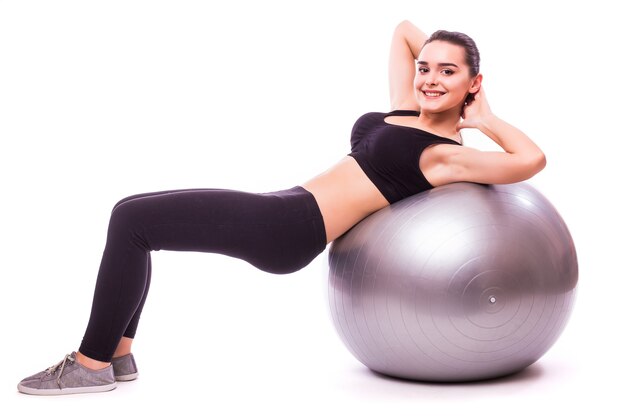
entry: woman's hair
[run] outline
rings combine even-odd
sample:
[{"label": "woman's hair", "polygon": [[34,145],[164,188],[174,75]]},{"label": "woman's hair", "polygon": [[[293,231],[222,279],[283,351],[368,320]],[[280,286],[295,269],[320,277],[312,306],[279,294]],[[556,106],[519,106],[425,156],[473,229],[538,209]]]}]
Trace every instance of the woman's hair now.
[{"label": "woman's hair", "polygon": [[470,76],[474,77],[479,73],[480,67],[480,55],[476,44],[472,38],[465,34],[460,32],[452,32],[444,30],[438,30],[431,35],[425,42],[424,45],[434,41],[444,41],[464,48],[465,52],[465,60],[470,69]]}]

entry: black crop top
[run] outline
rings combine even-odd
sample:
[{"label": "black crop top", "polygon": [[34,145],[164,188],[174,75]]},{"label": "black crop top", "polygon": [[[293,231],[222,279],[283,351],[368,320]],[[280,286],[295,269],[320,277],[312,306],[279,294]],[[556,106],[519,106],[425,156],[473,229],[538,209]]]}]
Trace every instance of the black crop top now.
[{"label": "black crop top", "polygon": [[385,118],[389,116],[418,116],[419,112],[411,110],[396,110],[388,113],[373,112],[363,115],[355,122],[351,136],[351,151],[348,155],[354,158],[367,176],[379,190],[390,204],[417,193],[433,188],[424,176],[419,167],[420,156],[427,147],[434,144],[460,144],[454,140],[436,135],[413,127],[395,125],[385,122]]}]

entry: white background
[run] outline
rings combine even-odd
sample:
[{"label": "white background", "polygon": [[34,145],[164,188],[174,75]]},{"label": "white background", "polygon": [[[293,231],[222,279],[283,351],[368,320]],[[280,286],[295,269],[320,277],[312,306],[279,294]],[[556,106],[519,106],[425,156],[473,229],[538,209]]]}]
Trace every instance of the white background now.
[{"label": "white background", "polygon": [[[231,416],[270,413],[274,415],[542,415],[583,411],[607,415],[623,414],[625,274],[623,270],[625,225],[623,195],[624,46],[623,22],[612,1],[540,1],[508,2],[456,1],[136,1],[0,1],[0,171],[2,198],[0,209],[0,320],[1,328],[0,415],[16,407],[22,415],[108,415],[158,411]],[[568,326],[556,344],[540,361],[515,377],[481,383],[444,385],[396,381],[374,375],[349,354],[334,331],[327,306],[326,252],[300,272],[285,276],[266,275],[240,261],[215,255],[166,252],[153,253],[153,283],[134,348],[142,376],[110,393],[49,398],[18,395],[15,386],[20,379],[53,364],[78,347],[86,324],[110,211],[116,201],[130,194],[176,188],[215,187],[264,192],[291,187],[321,172],[349,152],[349,129],[361,113],[388,110],[387,61],[389,43],[395,24],[407,18],[429,33],[441,28],[466,32],[475,38],[481,50],[486,90],[494,112],[527,132],[548,154],[548,167],[530,182],[550,199],[566,221],[577,245],[580,273],[577,302]],[[484,149],[492,147],[487,139],[466,133],[467,144]]]}]

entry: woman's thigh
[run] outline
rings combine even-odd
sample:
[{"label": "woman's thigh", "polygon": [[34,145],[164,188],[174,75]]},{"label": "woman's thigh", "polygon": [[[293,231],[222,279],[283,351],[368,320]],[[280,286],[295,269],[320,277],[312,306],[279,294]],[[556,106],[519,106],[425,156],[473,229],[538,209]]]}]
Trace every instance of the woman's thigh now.
[{"label": "woman's thigh", "polygon": [[326,241],[323,221],[313,195],[299,186],[292,189],[269,193],[252,193],[220,189],[196,189],[167,191],[137,195],[120,201],[114,209],[114,214],[123,218],[123,223],[142,236],[142,240],[149,250],[195,251],[217,253],[242,259],[265,271],[276,273],[294,272],[307,264],[325,249]]}]

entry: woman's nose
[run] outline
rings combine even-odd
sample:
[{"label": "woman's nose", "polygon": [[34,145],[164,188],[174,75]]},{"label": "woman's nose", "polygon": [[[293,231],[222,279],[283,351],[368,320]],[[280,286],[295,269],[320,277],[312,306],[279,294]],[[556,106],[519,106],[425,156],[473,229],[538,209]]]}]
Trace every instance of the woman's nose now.
[{"label": "woman's nose", "polygon": [[429,86],[433,86],[437,85],[437,80],[436,75],[430,75],[429,73],[429,76],[426,81],[426,84]]}]

